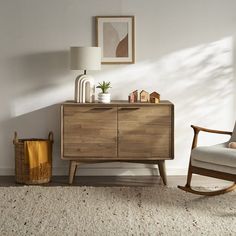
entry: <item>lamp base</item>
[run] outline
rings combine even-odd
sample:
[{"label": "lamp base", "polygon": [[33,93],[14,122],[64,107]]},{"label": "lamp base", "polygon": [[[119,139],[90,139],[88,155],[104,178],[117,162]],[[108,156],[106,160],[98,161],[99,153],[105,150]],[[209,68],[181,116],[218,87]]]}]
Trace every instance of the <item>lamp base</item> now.
[{"label": "lamp base", "polygon": [[75,102],[80,103],[91,103],[95,102],[95,85],[93,77],[89,75],[84,74],[78,76],[75,81]]}]

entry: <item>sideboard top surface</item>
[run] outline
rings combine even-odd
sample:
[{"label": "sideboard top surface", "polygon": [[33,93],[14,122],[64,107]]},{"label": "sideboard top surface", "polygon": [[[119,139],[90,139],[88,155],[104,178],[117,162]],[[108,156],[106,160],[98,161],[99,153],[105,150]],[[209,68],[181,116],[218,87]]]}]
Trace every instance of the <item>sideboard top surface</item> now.
[{"label": "sideboard top surface", "polygon": [[130,103],[126,100],[112,100],[111,103],[107,104],[99,103],[97,101],[93,103],[77,103],[73,100],[69,100],[71,101],[67,101],[61,104],[63,105],[67,105],[84,106],[92,106],[96,105],[103,106],[109,106],[114,105],[114,106],[118,105],[123,106],[141,106],[139,105],[146,106],[153,106],[168,105],[172,105],[174,104],[167,100],[161,100],[160,103],[150,103],[140,102]]}]

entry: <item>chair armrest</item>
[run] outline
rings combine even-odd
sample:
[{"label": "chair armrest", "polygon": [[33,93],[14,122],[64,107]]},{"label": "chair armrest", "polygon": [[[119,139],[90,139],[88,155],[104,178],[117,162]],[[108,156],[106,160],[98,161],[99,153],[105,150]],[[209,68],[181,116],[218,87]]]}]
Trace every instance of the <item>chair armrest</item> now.
[{"label": "chair armrest", "polygon": [[194,131],[194,135],[192,144],[192,148],[193,150],[196,146],[197,148],[198,136],[199,132],[201,131],[211,133],[219,134],[232,135],[232,132],[226,131],[215,130],[201,127],[196,126],[192,125],[190,126],[192,127]]},{"label": "chair armrest", "polygon": [[199,132],[201,131],[210,133],[223,134],[228,135],[232,135],[232,132],[228,131],[215,130],[201,127],[192,125],[190,126],[195,130],[193,131]]}]

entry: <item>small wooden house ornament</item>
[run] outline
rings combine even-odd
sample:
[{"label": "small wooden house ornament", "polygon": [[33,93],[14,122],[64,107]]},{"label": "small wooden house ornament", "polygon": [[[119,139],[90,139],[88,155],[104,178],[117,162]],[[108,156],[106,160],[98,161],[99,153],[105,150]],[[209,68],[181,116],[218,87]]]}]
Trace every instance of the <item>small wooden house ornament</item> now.
[{"label": "small wooden house ornament", "polygon": [[149,102],[150,101],[150,97],[149,93],[144,90],[143,89],[140,93],[140,102]]},{"label": "small wooden house ornament", "polygon": [[133,92],[134,96],[134,102],[138,102],[138,90],[136,90]]},{"label": "small wooden house ornament", "polygon": [[132,103],[139,101],[138,100],[138,90],[136,90],[130,93],[128,99],[129,97],[129,102]]},{"label": "small wooden house ornament", "polygon": [[153,91],[150,95],[150,102],[153,103],[159,103],[160,101],[160,94],[154,91],[154,93]]},{"label": "small wooden house ornament", "polygon": [[129,104],[130,103],[134,103],[134,94],[132,93],[130,93],[128,97]]}]

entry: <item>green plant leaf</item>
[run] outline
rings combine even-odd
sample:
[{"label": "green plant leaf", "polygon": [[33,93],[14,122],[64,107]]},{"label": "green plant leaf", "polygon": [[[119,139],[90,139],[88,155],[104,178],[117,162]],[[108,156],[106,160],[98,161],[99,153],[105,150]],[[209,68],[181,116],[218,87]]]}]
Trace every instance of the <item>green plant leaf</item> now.
[{"label": "green plant leaf", "polygon": [[96,85],[96,88],[100,88],[102,91],[102,93],[107,93],[109,89],[109,88],[113,88],[111,86],[111,82],[107,82],[103,81],[104,82],[99,82],[97,87]]}]

